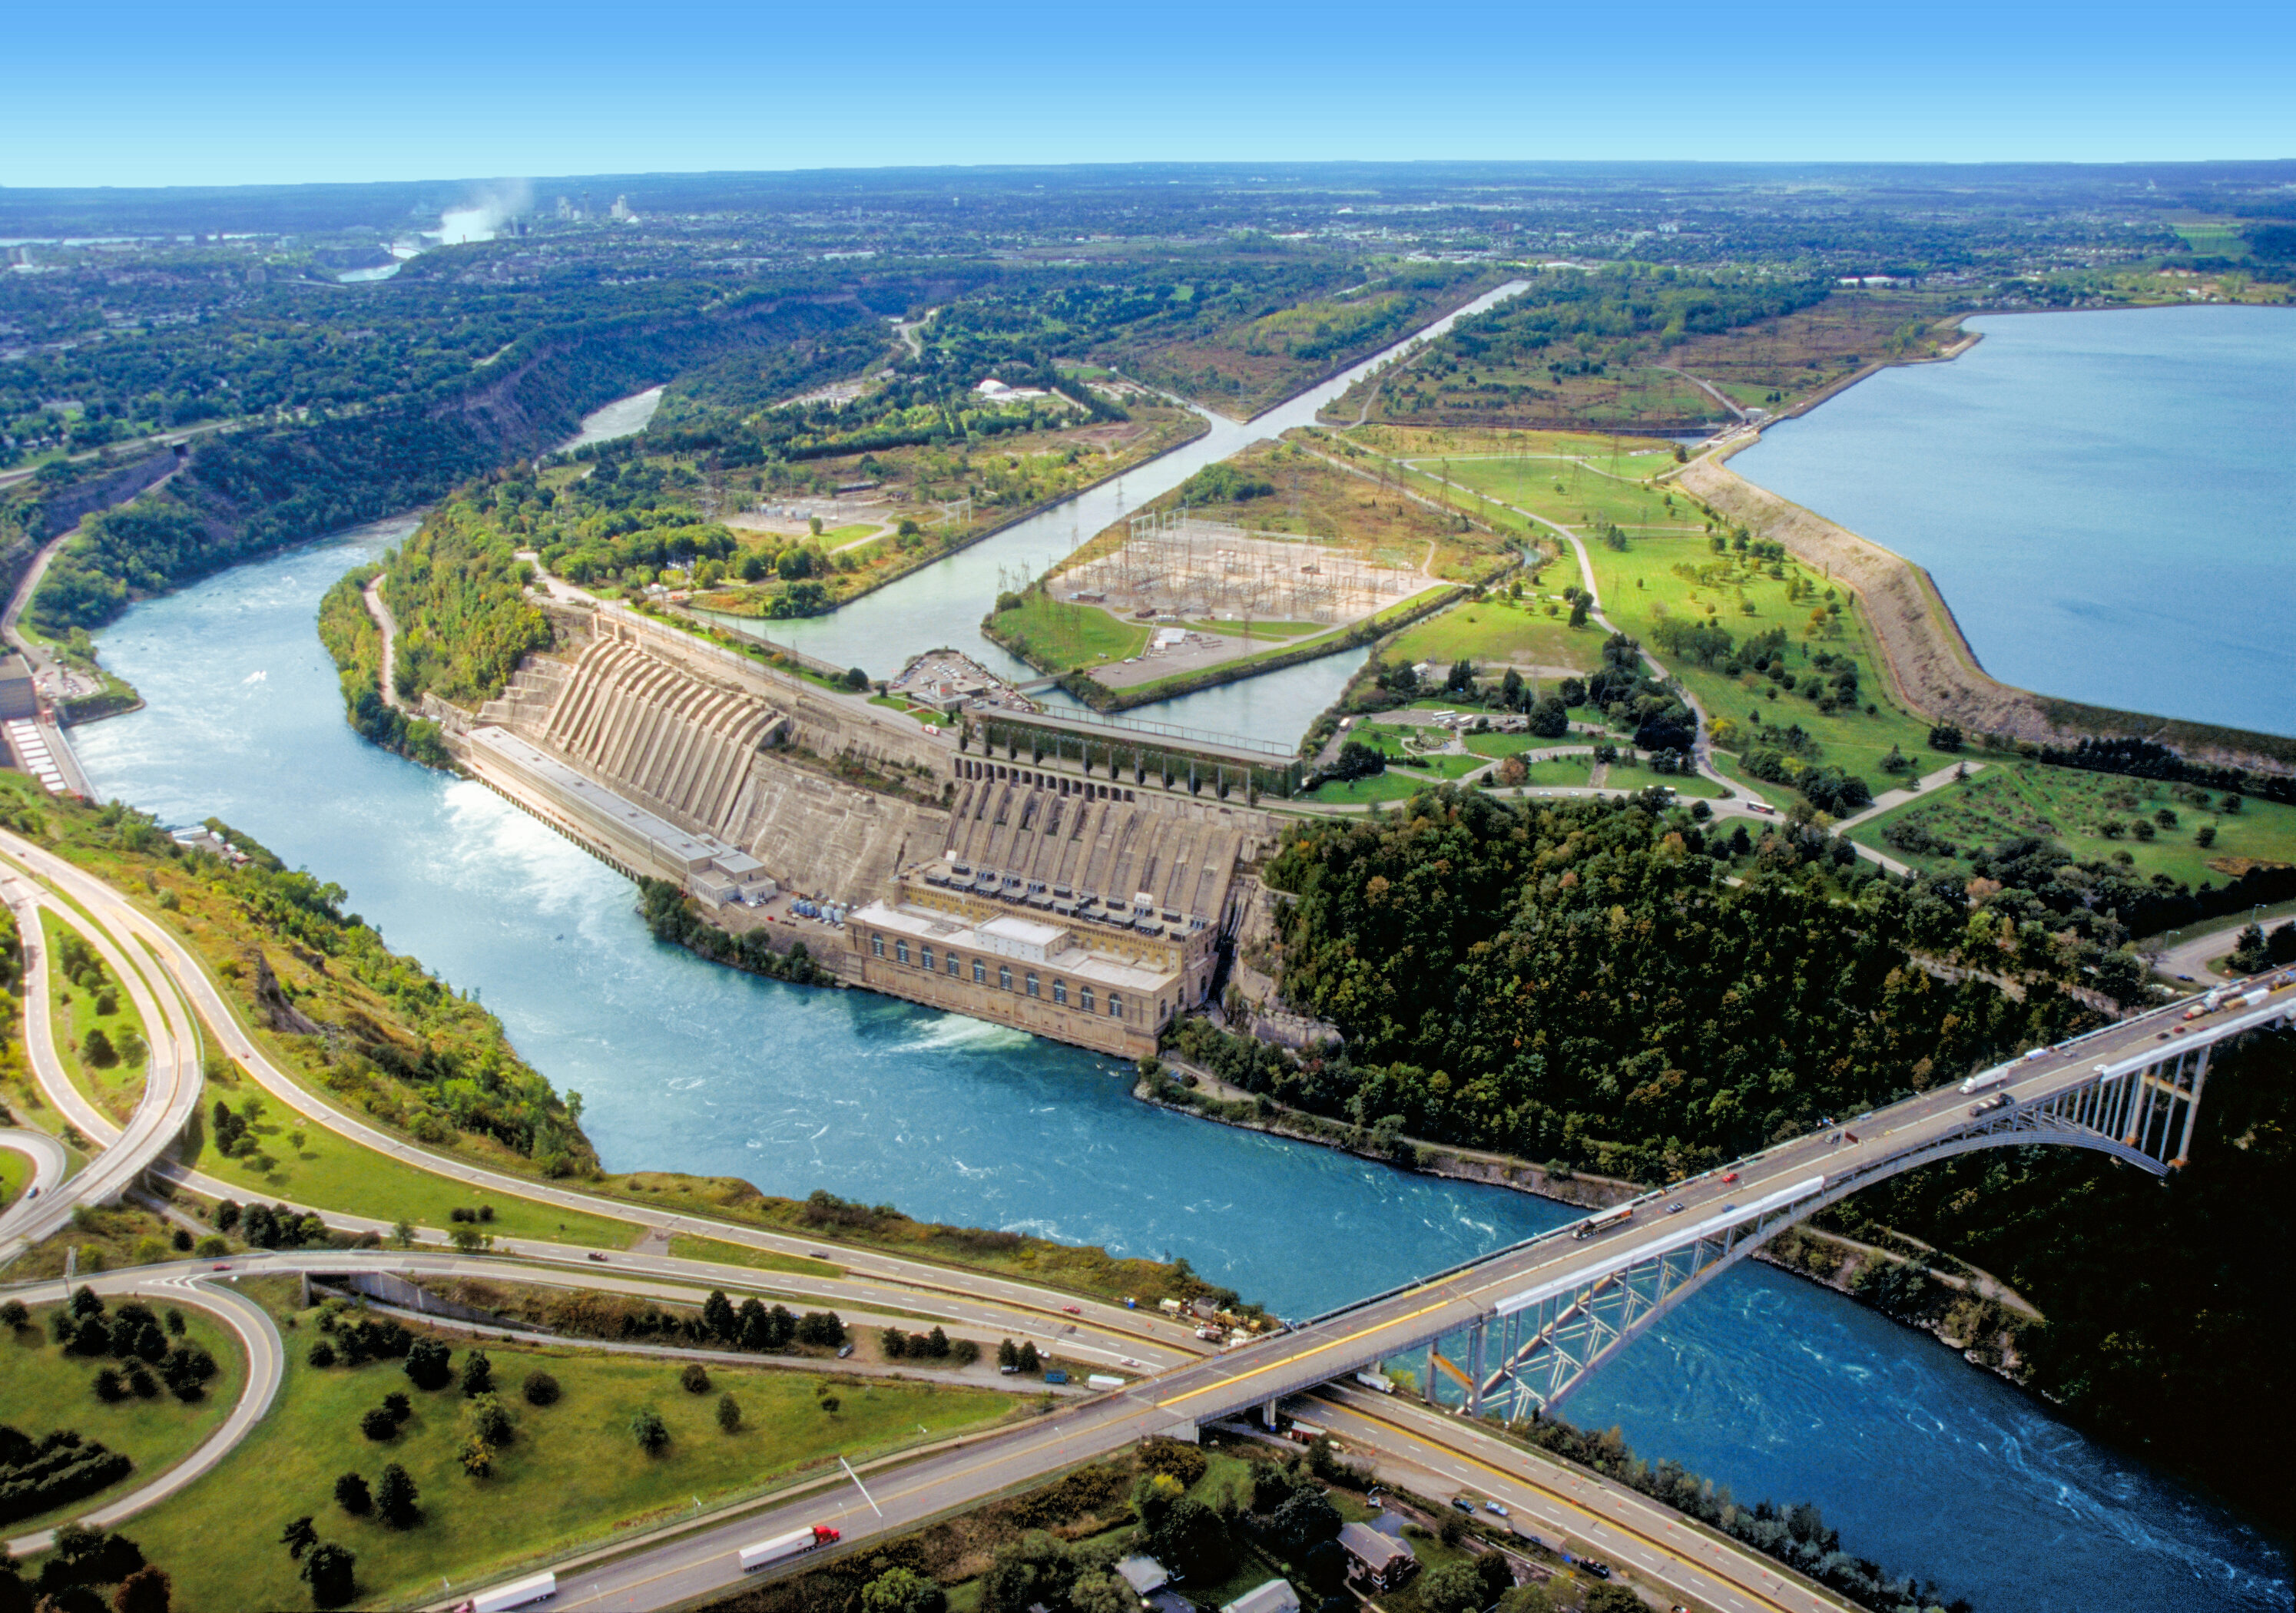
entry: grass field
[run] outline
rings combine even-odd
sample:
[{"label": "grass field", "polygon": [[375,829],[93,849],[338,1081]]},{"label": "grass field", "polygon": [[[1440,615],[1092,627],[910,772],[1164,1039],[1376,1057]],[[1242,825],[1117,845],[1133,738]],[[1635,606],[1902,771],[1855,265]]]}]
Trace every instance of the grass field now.
[{"label": "grass field", "polygon": [[[58,1034],[57,1055],[76,1086],[102,1112],[121,1125],[132,1115],[145,1085],[145,1058],[119,1056],[99,1065],[83,1052],[90,1031],[100,1028],[116,1050],[123,1046],[123,1037],[132,1032],[132,1047],[144,1044],[144,1024],[113,971],[99,960],[94,965],[102,981],[93,988],[62,978],[61,941],[68,928],[52,910],[41,909],[44,944],[53,967],[49,974],[51,1011]],[[109,996],[114,1011],[99,1013],[99,996]]]},{"label": "grass field", "polygon": [[33,1162],[29,1157],[12,1149],[0,1149],[0,1209],[13,1203],[29,1183],[33,1173]]},{"label": "grass field", "polygon": [[[1966,782],[1947,785],[1857,827],[1854,839],[1926,870],[1960,869],[1977,850],[2023,835],[2056,840],[2079,861],[2113,861],[2126,855],[2130,870],[2141,879],[2160,873],[2183,884],[2225,883],[2242,860],[2296,864],[2296,808],[2249,799],[2236,815],[2222,813],[2220,796],[2161,782],[2021,763],[1995,762]],[[1954,846],[1960,856],[1914,852],[1890,843],[1890,828],[1908,823]],[[2194,836],[2203,826],[2215,830],[2212,846],[2201,847]],[[2133,830],[2140,818],[2152,826],[2154,839],[2144,840]],[[2173,827],[2154,823],[2154,814],[2166,810],[2176,816]],[[2108,822],[2124,825],[2117,837],[2102,831]]]},{"label": "grass field", "polygon": [[689,1234],[673,1234],[669,1250],[671,1257],[738,1265],[759,1270],[795,1273],[827,1279],[841,1278],[845,1269],[831,1263],[762,1249]]},{"label": "grass field", "polygon": [[[430,1598],[443,1576],[478,1580],[543,1552],[683,1512],[844,1453],[850,1459],[904,1443],[991,1423],[1013,1411],[1008,1395],[899,1382],[840,1380],[816,1372],[712,1369],[707,1394],[685,1393],[672,1363],[488,1345],[496,1383],[516,1429],[486,1478],[466,1477],[455,1457],[464,1434],[460,1392],[414,1390],[396,1362],[319,1371],[305,1362],[314,1314],[304,1312],[291,1332],[287,1381],[271,1414],[219,1468],[132,1526],[139,1544],[175,1576],[177,1606],[198,1609],[302,1607],[309,1601],[277,1538],[288,1520],[310,1513],[320,1535],[355,1552],[365,1601]],[[374,1485],[389,1462],[402,1463],[418,1485],[422,1519],[405,1531],[344,1513],[332,1500],[335,1478],[357,1470]],[[359,1432],[359,1416],[393,1389],[410,1394],[415,1413],[394,1439],[377,1444]],[[628,1432],[633,1416],[652,1407],[672,1436],[662,1455],[646,1456]],[[537,1367],[558,1378],[563,1396],[546,1409],[526,1404],[518,1387]],[[723,1434],[713,1419],[719,1393],[732,1393],[743,1412],[740,1432]],[[840,1403],[826,1412],[816,1385]],[[451,1339],[459,1370],[466,1346]]]},{"label": "grass field", "polygon": [[1201,619],[1187,624],[1195,630],[1253,640],[1280,641],[1314,634],[1324,630],[1326,625],[1309,622],[1254,621]]},{"label": "grass field", "polygon": [[1564,615],[1547,616],[1545,605],[1534,597],[1517,602],[1504,599],[1496,589],[1490,597],[1451,607],[1402,631],[1381,651],[1388,664],[1429,662],[1443,668],[1462,659],[1496,669],[1509,664],[1525,667],[1566,667],[1583,673],[1598,667],[1603,634],[1592,626],[1571,630]]},{"label": "grass field", "polygon": [[[123,1366],[110,1357],[73,1356],[51,1341],[46,1327],[56,1306],[35,1307],[29,1326],[12,1334],[0,1329],[0,1421],[36,1438],[54,1429],[70,1429],[132,1459],[135,1470],[113,1486],[59,1508],[10,1523],[1,1531],[11,1537],[77,1518],[153,1480],[188,1455],[226,1415],[245,1383],[246,1362],[236,1336],[200,1311],[183,1306],[187,1341],[205,1347],[219,1369],[200,1401],[184,1404],[165,1389],[149,1401],[132,1396],[107,1405],[92,1390],[95,1375],[103,1365]],[[166,1306],[154,1302],[150,1307],[164,1321]]]},{"label": "grass field", "polygon": [[1362,804],[1404,799],[1439,782],[1431,774],[1390,767],[1387,772],[1366,778],[1342,782],[1328,781],[1300,798],[1306,801],[1324,804]]},{"label": "grass field", "polygon": [[993,620],[996,632],[1018,651],[1024,646],[1039,662],[1065,668],[1091,665],[1103,660],[1119,661],[1142,652],[1152,631],[1147,623],[1124,622],[1099,607],[1055,600],[1034,590],[1023,595],[1019,609],[998,612]]},{"label": "grass field", "polygon": [[261,1102],[260,1116],[249,1129],[258,1147],[256,1156],[225,1157],[216,1147],[207,1118],[193,1127],[181,1151],[187,1164],[246,1191],[248,1196],[286,1199],[315,1208],[445,1228],[451,1209],[488,1202],[496,1213],[489,1229],[497,1235],[556,1240],[604,1248],[624,1247],[637,1234],[635,1224],[502,1195],[488,1195],[342,1138],[242,1079],[228,1086],[209,1085],[209,1093],[240,1112],[250,1097]]}]

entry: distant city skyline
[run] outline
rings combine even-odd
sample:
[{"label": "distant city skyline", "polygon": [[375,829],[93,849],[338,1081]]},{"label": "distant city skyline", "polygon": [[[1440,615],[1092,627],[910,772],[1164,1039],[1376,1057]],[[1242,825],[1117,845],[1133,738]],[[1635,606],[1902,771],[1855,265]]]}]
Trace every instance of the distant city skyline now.
[{"label": "distant city skyline", "polygon": [[702,5],[589,15],[565,6],[452,7],[421,0],[383,14],[252,4],[199,13],[135,2],[102,16],[45,7],[12,20],[0,124],[0,187],[227,184],[521,175],[1177,160],[1644,160],[2117,162],[2296,157],[2296,10],[2253,5],[2209,12],[2207,27],[2127,29],[2095,6],[1874,8],[1776,4],[1749,14],[1679,4],[1559,13],[1484,4],[1430,12],[1380,12],[1294,4],[1165,18],[1023,3],[972,13],[900,1],[860,11]]}]

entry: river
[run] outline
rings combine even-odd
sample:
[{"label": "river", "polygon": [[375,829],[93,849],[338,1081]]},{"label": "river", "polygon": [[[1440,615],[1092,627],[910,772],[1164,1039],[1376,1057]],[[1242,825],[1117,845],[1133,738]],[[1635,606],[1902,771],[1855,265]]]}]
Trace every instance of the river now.
[{"label": "river", "polygon": [[1777,425],[1731,463],[1737,472],[1929,568],[1985,669],[2008,684],[2079,701],[2283,734],[2296,734],[2296,634],[2291,628],[2296,565],[2296,311],[2245,306],[2006,315],[1969,320],[1984,340],[1954,362],[1885,369],[1801,418]]},{"label": "river", "polygon": [[[334,882],[388,938],[499,1013],[521,1052],[559,1085],[586,1094],[586,1124],[609,1167],[737,1175],[781,1194],[821,1188],[937,1218],[1004,1226],[1148,1256],[1185,1255],[1202,1272],[1288,1314],[1309,1313],[1559,1223],[1572,1212],[1534,1198],[1401,1174],[1332,1153],[1152,1110],[1128,1098],[1129,1076],[1090,1054],[867,994],[798,989],[714,968],[645,936],[627,882],[480,786],[429,772],[361,743],[343,723],[337,679],[313,628],[317,597],[345,569],[412,528],[402,521],[232,570],[176,595],[137,605],[99,637],[102,657],[145,696],[145,709],[76,732],[80,757],[99,790],[179,824],[217,815]],[[1749,1265],[1730,1273],[1606,1369],[1568,1408],[1579,1422],[1619,1425],[1644,1455],[1676,1457],[1747,1499],[1816,1500],[1858,1553],[1931,1578],[1989,1613],[2286,1607],[2287,1554],[2206,1500],[2097,1445],[1923,1337],[1793,1278]]]}]

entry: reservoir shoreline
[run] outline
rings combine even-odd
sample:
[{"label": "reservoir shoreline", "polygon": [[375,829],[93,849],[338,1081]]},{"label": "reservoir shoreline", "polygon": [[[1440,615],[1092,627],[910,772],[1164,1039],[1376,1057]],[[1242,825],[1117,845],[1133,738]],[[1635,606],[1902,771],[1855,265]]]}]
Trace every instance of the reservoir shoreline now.
[{"label": "reservoir shoreline", "polygon": [[[1963,314],[2001,322],[1984,376],[1920,383],[1884,400],[1867,391],[1849,417],[1838,411],[1858,384],[1964,357],[1989,332],[1974,331],[1939,356],[1877,364],[1759,426],[1730,431],[1668,477],[1726,517],[1843,576],[1868,603],[1892,680],[1912,707],[1934,719],[2022,742],[2066,742],[2087,734],[2150,739],[2217,763],[2284,771],[2296,766],[2296,735],[2229,721],[2163,715],[2124,675],[2120,703],[2053,692],[2054,678],[2014,682],[2002,653],[2095,684],[2099,666],[2142,669],[2152,691],[2176,669],[2239,656],[2269,620],[2221,621],[2226,598],[2277,597],[2284,545],[2230,541],[2229,533],[2276,530],[2257,511],[2285,507],[2285,471],[2275,477],[2266,436],[2276,411],[2243,404],[2240,385],[2271,387],[2272,357],[2241,354],[2251,340],[2275,350],[2288,336],[2286,311],[2228,306]],[[1939,553],[1923,561],[1865,531],[1841,499],[1887,518]],[[1986,590],[2039,605],[2036,626],[2010,634]],[[2213,393],[2209,342],[2248,359]],[[2092,410],[2042,412],[2074,393],[2109,400]],[[1808,436],[1822,402],[1836,402],[1823,443]],[[1949,602],[1954,589],[1976,601],[1976,618]],[[1938,578],[1939,556],[1960,568],[1959,580]],[[1769,430],[1791,422],[1798,430],[1771,444]],[[1760,448],[1765,467],[1732,463]]]}]

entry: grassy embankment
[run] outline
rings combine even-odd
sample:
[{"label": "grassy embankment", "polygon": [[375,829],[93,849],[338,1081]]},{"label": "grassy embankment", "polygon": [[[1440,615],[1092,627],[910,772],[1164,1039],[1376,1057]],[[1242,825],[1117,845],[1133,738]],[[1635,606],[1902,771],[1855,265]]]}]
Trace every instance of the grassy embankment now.
[{"label": "grassy embankment", "polygon": [[[1918,774],[1955,759],[1926,749],[1930,724],[1896,703],[1882,669],[1877,647],[1854,594],[1791,558],[1778,563],[1712,552],[1702,510],[1686,495],[1569,461],[1460,458],[1448,461],[1451,478],[1571,529],[1585,541],[1606,615],[1654,653],[1709,713],[1718,749],[1730,751],[1748,739],[1755,718],[1770,726],[1799,725],[1817,742],[1817,761],[1865,777],[1877,793],[1898,782],[1880,766],[1894,746]],[[1658,626],[1668,618],[1691,623],[1710,620],[1741,643],[1775,627],[1787,632],[1789,663],[1804,692],[1824,682],[1807,676],[1809,656],[1820,651],[1857,662],[1860,704],[1825,713],[1804,692],[1787,694],[1767,679],[1747,672],[1737,677],[1659,647]],[[1755,783],[1724,758],[1723,770],[1757,794],[1788,799],[1782,787]],[[1667,455],[1627,454],[1627,466],[1663,469]],[[1624,551],[1602,541],[1612,526],[1624,536]],[[1574,568],[1561,568],[1545,578],[1552,585]],[[1813,610],[1824,620],[1812,631]]]},{"label": "grassy embankment", "polygon": [[[1974,850],[2027,836],[2055,840],[2081,862],[2128,859],[2129,872],[2142,880],[2160,873],[2178,883],[2223,882],[2251,863],[2296,863],[2296,807],[2245,799],[2236,814],[2226,814],[2220,793],[2120,775],[2087,773],[1994,757],[1980,774],[1948,785],[1857,826],[1851,838],[1930,872],[1964,872]],[[1894,844],[1890,831],[1913,825],[1954,851]],[[2175,821],[2167,826],[2157,823],[2155,815],[2166,810]],[[2213,831],[2209,847],[2197,843],[2202,830]],[[2135,832],[2140,822],[2152,831],[2150,839]]]},{"label": "grassy embankment", "polygon": [[[135,1523],[132,1531],[150,1558],[169,1567],[181,1606],[201,1608],[298,1607],[308,1601],[285,1550],[275,1543],[287,1521],[309,1513],[320,1535],[355,1552],[363,1601],[417,1599],[446,1576],[470,1582],[608,1535],[755,1490],[842,1453],[850,1461],[921,1440],[989,1424],[1014,1413],[1013,1397],[991,1391],[837,1378],[822,1371],[711,1368],[706,1394],[685,1392],[676,1363],[488,1344],[494,1380],[515,1428],[484,1478],[467,1476],[457,1458],[467,1430],[460,1389],[416,1390],[395,1361],[316,1370],[306,1360],[316,1313],[293,1311],[291,1284],[265,1298],[290,1330],[287,1378],[273,1412],[217,1469]],[[422,1520],[402,1530],[342,1512],[332,1497],[337,1476],[357,1470],[373,1486],[390,1462],[405,1467],[419,1488]],[[408,1394],[415,1411],[394,1438],[373,1442],[360,1432],[360,1416],[393,1390]],[[647,1456],[630,1433],[633,1418],[647,1408],[659,1412],[671,1437],[661,1454]],[[562,1396],[546,1408],[526,1404],[519,1386],[536,1369],[557,1378]],[[714,1421],[719,1394],[732,1394],[742,1411],[742,1427],[729,1436]],[[468,1340],[449,1337],[459,1371]],[[214,1543],[228,1540],[242,1549],[219,1552]]]},{"label": "grassy embankment", "polygon": [[[85,1515],[152,1481],[193,1452],[226,1416],[246,1383],[246,1359],[236,1335],[197,1308],[180,1306],[186,1330],[182,1341],[205,1348],[219,1368],[198,1401],[184,1404],[164,1388],[150,1400],[132,1396],[107,1404],[92,1388],[98,1371],[108,1365],[125,1371],[127,1364],[110,1356],[75,1356],[52,1340],[47,1327],[56,1306],[34,1307],[29,1325],[11,1333],[0,1329],[0,1422],[37,1438],[55,1429],[69,1429],[128,1457],[135,1465],[131,1473],[107,1487],[48,1511],[9,1523],[0,1534],[15,1536]],[[150,1301],[152,1310],[164,1320],[167,1306]]]},{"label": "grassy embankment", "polygon": [[[41,909],[42,943],[52,963],[48,977],[50,1012],[57,1035],[57,1057],[75,1086],[99,1111],[123,1126],[140,1101],[145,1082],[146,1028],[121,983],[101,960],[78,927],[67,924],[51,910]],[[63,978],[66,936],[85,951],[86,961],[77,981]],[[89,1033],[101,1030],[111,1053],[103,1058],[88,1051]]]}]

